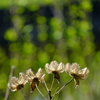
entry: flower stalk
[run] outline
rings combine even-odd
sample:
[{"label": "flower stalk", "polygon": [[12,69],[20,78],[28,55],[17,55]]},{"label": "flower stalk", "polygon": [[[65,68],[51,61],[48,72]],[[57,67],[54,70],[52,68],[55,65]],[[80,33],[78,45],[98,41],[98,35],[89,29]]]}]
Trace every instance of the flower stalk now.
[{"label": "flower stalk", "polygon": [[25,94],[22,88],[21,91],[25,99],[25,100],[29,100],[28,99]]}]

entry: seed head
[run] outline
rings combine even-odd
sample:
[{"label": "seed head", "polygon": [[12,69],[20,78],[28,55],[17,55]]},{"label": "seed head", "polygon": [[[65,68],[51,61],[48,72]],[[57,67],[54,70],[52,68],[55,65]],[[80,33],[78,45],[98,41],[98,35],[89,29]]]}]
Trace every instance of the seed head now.
[{"label": "seed head", "polygon": [[59,83],[60,79],[59,73],[62,73],[63,72],[65,67],[63,63],[61,62],[59,65],[57,61],[52,61],[49,65],[48,62],[45,66],[45,68],[47,72],[47,73],[52,74],[54,75],[54,79],[55,77],[58,81]]},{"label": "seed head", "polygon": [[27,82],[27,76],[23,73],[19,73],[19,79],[15,77],[11,77],[10,82],[9,80],[8,86],[11,91],[15,91],[19,90],[24,87],[24,86]]},{"label": "seed head", "polygon": [[33,92],[36,87],[36,84],[38,87],[39,83],[40,82],[44,82],[44,78],[45,74],[43,72],[41,68],[39,68],[36,74],[36,76],[33,72],[32,69],[28,69],[26,72],[27,77],[28,75],[28,80],[31,84],[31,88]]},{"label": "seed head", "polygon": [[71,76],[74,78],[75,83],[75,87],[77,87],[79,84],[79,80],[86,79],[88,75],[89,71],[89,70],[86,66],[84,69],[80,69],[80,67],[77,63],[73,63],[72,65],[69,63],[67,63],[65,68],[65,72],[66,72]]}]

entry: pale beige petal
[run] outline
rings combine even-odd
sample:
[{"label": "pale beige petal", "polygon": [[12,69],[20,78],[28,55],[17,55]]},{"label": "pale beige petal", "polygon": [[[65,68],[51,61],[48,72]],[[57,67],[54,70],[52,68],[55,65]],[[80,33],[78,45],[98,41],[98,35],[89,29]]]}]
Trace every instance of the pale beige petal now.
[{"label": "pale beige petal", "polygon": [[89,69],[87,67],[83,69],[83,74],[87,75],[89,73]]},{"label": "pale beige petal", "polygon": [[18,83],[21,84],[25,85],[27,83],[28,79],[28,77],[23,73],[19,73],[19,76]]},{"label": "pale beige petal", "polygon": [[75,69],[71,69],[70,74],[76,74],[77,76],[78,70],[79,69],[73,68]]},{"label": "pale beige petal", "polygon": [[70,69],[71,65],[72,64],[68,63],[65,65],[65,72],[70,73]]},{"label": "pale beige petal", "polygon": [[50,64],[50,68],[52,71],[56,71],[58,66],[58,62],[56,61],[52,61]]},{"label": "pale beige petal", "polygon": [[72,63],[72,67],[80,69],[79,63],[78,65],[75,61],[75,63]]},{"label": "pale beige petal", "polygon": [[8,82],[15,85],[16,85],[20,84],[18,82],[18,78],[14,77],[11,77],[10,81]]},{"label": "pale beige petal", "polygon": [[43,75],[44,74],[42,69],[40,68],[39,67],[37,74],[36,72],[36,76],[37,78],[41,78]]},{"label": "pale beige petal", "polygon": [[32,82],[34,78],[30,78],[28,75],[28,82]]},{"label": "pale beige petal", "polygon": [[40,82],[44,82],[46,80],[44,78],[45,74],[43,74],[41,78],[39,80]]},{"label": "pale beige petal", "polygon": [[48,63],[45,65],[45,69],[47,73],[51,74],[52,73],[52,69],[51,71],[50,67]]},{"label": "pale beige petal", "polygon": [[57,71],[58,73],[62,73],[63,72],[65,67],[63,63],[61,62],[58,66]]},{"label": "pale beige petal", "polygon": [[80,79],[86,79],[88,75],[89,71],[89,69],[85,68],[81,70],[79,70],[78,75]]},{"label": "pale beige petal", "polygon": [[73,63],[71,66],[70,70],[70,74],[78,74],[79,69],[80,67],[77,63]]},{"label": "pale beige petal", "polygon": [[33,72],[32,73],[32,69],[28,69],[26,72],[26,74],[28,77],[28,81],[31,82],[33,81],[31,80],[33,80],[35,76]]},{"label": "pale beige petal", "polygon": [[12,91],[17,91],[17,85],[11,84],[13,83],[8,83],[8,88]]},{"label": "pale beige petal", "polygon": [[13,91],[17,91],[17,86],[12,84],[10,87],[10,90]]}]

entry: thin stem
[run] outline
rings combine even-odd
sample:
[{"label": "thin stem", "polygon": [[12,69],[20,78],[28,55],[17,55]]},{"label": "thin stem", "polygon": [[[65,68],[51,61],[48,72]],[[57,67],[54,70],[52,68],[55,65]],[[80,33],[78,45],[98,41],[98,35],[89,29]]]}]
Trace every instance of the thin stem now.
[{"label": "thin stem", "polygon": [[54,93],[58,91],[57,90],[60,88],[58,87]]},{"label": "thin stem", "polygon": [[22,88],[21,91],[25,99],[26,100],[28,100],[28,98],[26,97],[24,92]]},{"label": "thin stem", "polygon": [[55,95],[59,93],[62,89],[70,83],[71,83],[74,78],[71,79],[71,80],[64,85],[56,92],[54,94],[52,97],[54,98]]},{"label": "thin stem", "polygon": [[[59,86],[55,91],[54,93],[56,93],[59,88]],[[52,100],[54,97],[55,96],[52,96]],[[57,98],[58,98],[58,97],[57,96]],[[56,98],[56,100],[57,100],[57,99]]]},{"label": "thin stem", "polygon": [[49,96],[50,100],[52,99],[51,92],[51,90],[49,90],[45,81],[44,80],[44,84],[46,89]]},{"label": "thin stem", "polygon": [[45,81],[43,82],[48,93],[49,90]]},{"label": "thin stem", "polygon": [[49,99],[52,100],[51,91],[52,88],[54,83],[54,75],[52,81],[50,88],[49,92],[48,90]]},{"label": "thin stem", "polygon": [[[13,75],[13,73],[15,68],[14,64],[12,67],[11,65],[11,72],[10,70],[9,81],[10,79]],[[7,100],[9,95],[9,87],[8,89],[7,87],[5,96],[4,100]]]},{"label": "thin stem", "polygon": [[45,100],[48,100],[46,98],[39,89],[36,83],[36,87],[38,91],[42,96]]},{"label": "thin stem", "polygon": [[56,98],[56,100],[58,100],[59,94],[58,94]]},{"label": "thin stem", "polygon": [[51,90],[49,90],[45,81],[42,83],[44,83],[46,90],[50,99],[51,100],[52,98],[51,94]]},{"label": "thin stem", "polygon": [[50,100],[51,100],[52,96],[51,97],[51,92],[48,88],[46,82],[44,81],[45,88],[49,96]]},{"label": "thin stem", "polygon": [[50,92],[52,88],[54,83],[54,78],[53,76],[52,83],[50,88]]}]

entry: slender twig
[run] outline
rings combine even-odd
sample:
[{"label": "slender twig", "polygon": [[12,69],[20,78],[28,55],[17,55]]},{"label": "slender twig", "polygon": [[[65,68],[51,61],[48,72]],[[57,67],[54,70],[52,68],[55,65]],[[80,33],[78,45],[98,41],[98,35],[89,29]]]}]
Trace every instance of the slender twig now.
[{"label": "slender twig", "polygon": [[56,98],[56,100],[58,100],[59,97],[59,93]]},{"label": "slender twig", "polygon": [[47,92],[50,99],[51,100],[52,96],[51,95],[51,90],[48,89],[46,82],[44,82],[45,88]]},{"label": "slender twig", "polygon": [[36,83],[36,87],[38,91],[42,96],[45,100],[48,100],[46,98],[39,89]]},{"label": "slender twig", "polygon": [[71,79],[71,80],[64,85],[56,92],[54,94],[52,97],[53,99],[56,94],[59,94],[60,91],[66,86],[73,81],[74,78]]},{"label": "slender twig", "polygon": [[53,76],[51,87],[50,85],[50,89],[49,90],[45,81],[44,80],[44,84],[49,96],[49,99],[51,100],[52,98],[51,94],[51,90],[53,86],[54,82],[54,78]]},{"label": "slender twig", "polygon": [[50,99],[51,100],[52,96],[51,95],[51,90],[49,90],[45,81],[43,82],[45,86],[45,88],[46,90]]},{"label": "slender twig", "polygon": [[63,87],[59,89],[55,94],[57,94],[66,86],[71,82],[72,82],[73,78],[69,81],[69,82],[62,86]]},{"label": "slender twig", "polygon": [[22,88],[21,91],[25,99],[25,100],[29,100],[28,99],[25,94]]},{"label": "slender twig", "polygon": [[[10,81],[10,79],[13,75],[13,74],[15,67],[13,64],[11,67],[9,78]],[[8,87],[7,87],[5,96],[4,100],[7,100],[9,95],[9,91],[10,91]]]},{"label": "slender twig", "polygon": [[[56,93],[59,88],[58,86],[54,93]],[[52,100],[54,97],[55,96],[52,96]],[[57,98],[58,98],[58,97],[57,96]],[[56,100],[57,100],[57,99],[56,98]]]},{"label": "slender twig", "polygon": [[54,75],[52,81],[50,88],[48,92],[49,98],[51,100],[52,100],[51,92],[54,82]]},{"label": "slender twig", "polygon": [[59,87],[57,87],[54,93],[56,93],[58,91]]},{"label": "slender twig", "polygon": [[53,75],[52,83],[50,88],[50,92],[52,88],[54,83],[54,77]]},{"label": "slender twig", "polygon": [[48,93],[49,90],[45,81],[43,82],[45,87]]}]

